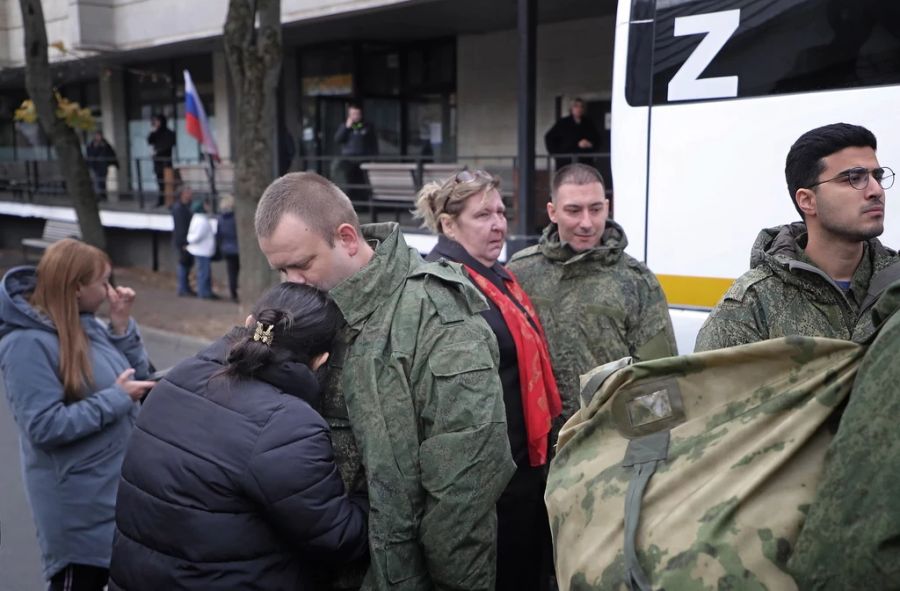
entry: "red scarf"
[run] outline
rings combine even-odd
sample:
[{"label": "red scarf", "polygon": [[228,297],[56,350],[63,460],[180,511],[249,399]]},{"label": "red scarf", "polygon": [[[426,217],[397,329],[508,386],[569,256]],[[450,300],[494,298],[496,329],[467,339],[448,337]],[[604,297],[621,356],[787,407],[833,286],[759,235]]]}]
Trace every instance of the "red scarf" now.
[{"label": "red scarf", "polygon": [[521,389],[521,397],[527,437],[530,466],[541,466],[547,462],[549,433],[552,419],[561,413],[562,405],[550,362],[550,358],[543,329],[532,304],[512,273],[508,271],[510,279],[503,281],[513,299],[506,295],[489,280],[469,266],[465,266],[472,281],[498,308],[512,336],[516,349]]}]

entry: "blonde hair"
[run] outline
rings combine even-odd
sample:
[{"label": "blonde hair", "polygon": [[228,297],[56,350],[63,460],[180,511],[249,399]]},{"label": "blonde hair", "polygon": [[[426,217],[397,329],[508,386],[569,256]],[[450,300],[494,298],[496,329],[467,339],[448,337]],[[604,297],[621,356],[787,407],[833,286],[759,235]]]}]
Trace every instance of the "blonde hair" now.
[{"label": "blonde hair", "polygon": [[219,198],[219,208],[220,212],[232,212],[234,209],[235,200],[232,194],[226,193],[222,193]]},{"label": "blonde hair", "polygon": [[267,187],[259,201],[255,215],[255,229],[258,238],[268,238],[274,233],[284,215],[290,213],[301,219],[319,234],[329,246],[333,246],[336,231],[339,226],[345,223],[350,224],[359,232],[359,220],[350,200],[336,185],[318,174],[310,172],[293,172],[285,175],[275,180]]},{"label": "blonde hair", "polygon": [[474,195],[481,194],[486,198],[488,192],[493,189],[499,189],[500,179],[482,170],[469,171],[464,169],[454,175],[440,182],[429,182],[418,192],[414,214],[415,218],[422,219],[422,226],[437,234],[444,234],[440,216],[447,215],[453,220],[462,212],[468,199]]},{"label": "blonde hair", "polygon": [[97,248],[74,239],[63,239],[48,247],[37,267],[37,283],[31,301],[32,306],[48,316],[55,326],[59,341],[59,376],[63,384],[65,402],[73,402],[84,399],[84,385],[93,383],[93,374],[90,358],[89,340],[82,327],[77,301],[77,289],[97,279],[111,263],[107,254]]}]

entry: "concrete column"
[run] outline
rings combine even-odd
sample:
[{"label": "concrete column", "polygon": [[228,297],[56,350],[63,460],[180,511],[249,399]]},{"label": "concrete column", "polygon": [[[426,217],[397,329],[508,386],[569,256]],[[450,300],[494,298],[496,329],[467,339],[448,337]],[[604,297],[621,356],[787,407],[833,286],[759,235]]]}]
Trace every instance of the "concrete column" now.
[{"label": "concrete column", "polygon": [[100,73],[99,82],[102,115],[101,128],[103,134],[115,149],[118,161],[116,172],[117,185],[116,190],[110,191],[108,197],[110,201],[117,201],[120,193],[128,193],[131,189],[128,183],[130,155],[128,136],[124,76],[122,70],[102,68]]},{"label": "concrete column", "polygon": [[217,142],[221,159],[229,162],[231,158],[231,130],[232,109],[237,106],[232,104],[232,98],[231,85],[226,58],[223,51],[217,50],[212,53],[213,64],[214,106],[215,120],[213,132]]}]

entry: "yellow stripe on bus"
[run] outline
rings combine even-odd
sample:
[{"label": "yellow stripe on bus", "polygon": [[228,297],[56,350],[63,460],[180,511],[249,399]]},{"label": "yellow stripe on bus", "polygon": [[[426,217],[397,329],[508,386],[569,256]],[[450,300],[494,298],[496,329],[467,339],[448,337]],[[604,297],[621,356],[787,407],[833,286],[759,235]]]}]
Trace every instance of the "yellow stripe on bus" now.
[{"label": "yellow stripe on bus", "polygon": [[702,277],[671,275],[656,275],[665,293],[669,305],[678,305],[713,308],[735,280],[726,278]]}]

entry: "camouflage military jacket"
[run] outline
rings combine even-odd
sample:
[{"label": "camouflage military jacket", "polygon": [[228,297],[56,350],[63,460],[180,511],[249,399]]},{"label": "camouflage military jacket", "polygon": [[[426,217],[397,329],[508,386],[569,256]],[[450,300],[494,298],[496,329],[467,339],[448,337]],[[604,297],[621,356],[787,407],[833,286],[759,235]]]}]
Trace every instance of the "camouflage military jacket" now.
[{"label": "camouflage military jacket", "polygon": [[628,356],[642,361],[676,354],[676,344],[665,297],[657,280],[645,265],[624,253],[627,239],[621,227],[613,221],[608,221],[599,247],[577,253],[560,241],[556,224],[546,227],[539,244],[516,253],[507,266],[516,276],[535,306],[546,333],[555,374],[563,402],[563,412],[557,423],[565,422],[578,408],[579,376],[599,365]]},{"label": "camouflage military jacket", "polygon": [[[867,242],[862,260],[852,278],[850,291],[845,294],[837,284],[806,257],[803,251],[807,240],[805,223],[795,223],[761,231],[753,247],[751,255],[751,270],[737,279],[711,313],[698,334],[695,350],[702,351],[745,344],[790,335],[817,336],[862,342],[874,332],[870,308],[874,301],[869,295],[870,287],[879,283],[878,276],[894,264],[900,262],[895,251],[886,248],[875,238]],[[899,267],[894,267],[887,273],[896,273]]]},{"label": "camouflage military jacket", "polygon": [[499,354],[494,336],[479,313],[487,304],[454,264],[424,263],[416,251],[407,247],[396,224],[379,224],[363,227],[364,237],[377,242],[373,259],[360,271],[329,292],[347,320],[346,355],[333,371],[342,371],[341,384],[351,425],[366,473],[371,511],[369,525],[371,564],[362,587],[367,589],[430,590],[488,590],[494,587],[496,564],[496,503],[515,469],[508,443],[502,394],[497,368]]},{"label": "camouflage military jacket", "polygon": [[894,283],[874,307],[873,315],[876,325],[885,322],[863,359],[837,433],[829,448],[823,476],[788,565],[801,589],[833,590],[858,589],[896,589],[900,580],[900,548],[896,542],[900,533],[900,515],[897,510],[896,494],[900,487],[900,447],[896,419],[900,406],[900,358],[900,283]]}]

